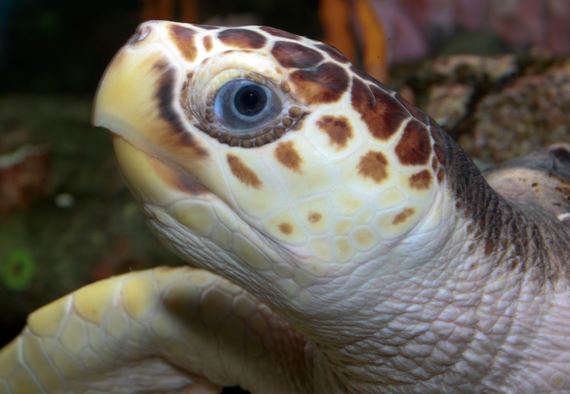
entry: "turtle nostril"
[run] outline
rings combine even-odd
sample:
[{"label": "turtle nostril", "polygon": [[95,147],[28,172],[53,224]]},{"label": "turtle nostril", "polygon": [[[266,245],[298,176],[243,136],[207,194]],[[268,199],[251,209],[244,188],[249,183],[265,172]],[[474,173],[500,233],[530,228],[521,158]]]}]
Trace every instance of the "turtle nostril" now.
[{"label": "turtle nostril", "polygon": [[148,23],[144,23],[144,24],[139,25],[134,35],[128,40],[127,44],[130,45],[136,45],[145,39],[149,35],[151,31],[151,27]]}]

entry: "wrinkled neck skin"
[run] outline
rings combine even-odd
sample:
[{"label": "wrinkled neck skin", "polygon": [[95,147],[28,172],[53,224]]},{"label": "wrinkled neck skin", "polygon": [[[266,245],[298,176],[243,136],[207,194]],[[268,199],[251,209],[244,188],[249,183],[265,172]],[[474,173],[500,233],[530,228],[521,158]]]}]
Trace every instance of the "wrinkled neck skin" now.
[{"label": "wrinkled neck skin", "polygon": [[[236,258],[221,259],[219,255],[209,254],[208,240],[201,240],[198,265],[214,271],[246,289],[288,322],[307,339],[306,358],[315,392],[352,392],[357,393],[402,392],[410,393],[447,392],[532,392],[570,389],[570,342],[570,305],[566,263],[569,259],[570,234],[566,228],[543,212],[520,208],[502,198],[489,187],[473,164],[449,137],[443,136],[446,152],[447,185],[440,190],[433,205],[419,224],[402,240],[385,246],[374,259],[321,279],[305,289],[310,296],[304,298],[285,293],[277,273],[270,271],[254,271],[236,262]],[[154,226],[169,245],[189,259],[187,234],[165,235],[165,222]],[[430,215],[440,215],[443,221],[441,226],[434,228],[424,224]]]},{"label": "wrinkled neck skin", "polygon": [[347,279],[345,288],[337,283],[326,290],[339,295],[336,302],[299,319],[298,326],[309,338],[315,338],[318,347],[326,356],[342,387],[349,392],[403,392],[407,393],[448,392],[542,392],[570,388],[570,340],[570,303],[567,264],[570,259],[570,233],[567,228],[545,213],[529,207],[522,209],[506,201],[489,187],[473,164],[449,137],[446,137],[449,184],[436,203],[450,222],[436,234],[421,232],[421,225],[402,243],[370,264],[380,272],[397,259],[410,268],[396,273],[363,277],[359,287],[351,293],[347,289],[356,284]]}]

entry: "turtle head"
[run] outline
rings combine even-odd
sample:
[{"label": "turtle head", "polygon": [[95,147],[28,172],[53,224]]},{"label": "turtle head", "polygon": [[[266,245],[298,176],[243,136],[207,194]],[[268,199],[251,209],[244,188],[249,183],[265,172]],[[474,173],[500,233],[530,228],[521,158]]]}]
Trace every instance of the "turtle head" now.
[{"label": "turtle head", "polygon": [[[433,240],[445,215],[440,209],[445,172],[428,117],[402,100],[397,94],[356,69],[342,54],[330,46],[279,30],[256,26],[227,28],[152,21],[143,24],[113,60],[99,86],[94,113],[94,123],[114,131],[118,160],[135,195],[139,197],[159,235],[184,256],[251,287],[270,276],[276,292],[285,292],[290,299],[309,297],[311,286],[341,284],[344,279],[397,272],[420,263],[420,255],[438,247]],[[252,279],[252,270],[261,275]]]}]

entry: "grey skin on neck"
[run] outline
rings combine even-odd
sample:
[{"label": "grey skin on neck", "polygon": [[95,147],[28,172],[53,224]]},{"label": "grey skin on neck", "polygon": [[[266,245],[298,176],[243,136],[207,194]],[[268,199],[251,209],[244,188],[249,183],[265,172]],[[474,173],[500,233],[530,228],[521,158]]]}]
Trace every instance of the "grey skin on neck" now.
[{"label": "grey skin on neck", "polygon": [[[463,211],[465,219],[472,220],[475,225],[474,230],[484,248],[485,255],[500,262],[511,264],[507,267],[514,270],[533,271],[538,284],[545,285],[547,281],[553,284],[560,280],[570,281],[570,227],[558,220],[553,214],[538,203],[511,195],[505,198],[490,187],[472,161],[450,136],[438,129],[441,143],[445,144],[446,160],[445,166],[449,177],[451,190],[457,201],[458,208]],[[507,248],[512,250],[510,258],[497,259]]]},{"label": "grey skin on neck", "polygon": [[441,252],[422,267],[375,279],[374,289],[359,297],[360,307],[350,316],[340,316],[333,326],[318,323],[317,347],[327,358],[340,387],[349,392],[456,393],[483,392],[531,393],[570,389],[570,358],[565,355],[570,353],[570,298],[569,284],[570,258],[570,226],[565,225],[537,204],[524,204],[514,199],[506,199],[490,187],[480,172],[459,146],[435,124],[432,133],[445,156],[443,162],[459,218],[450,238]]}]

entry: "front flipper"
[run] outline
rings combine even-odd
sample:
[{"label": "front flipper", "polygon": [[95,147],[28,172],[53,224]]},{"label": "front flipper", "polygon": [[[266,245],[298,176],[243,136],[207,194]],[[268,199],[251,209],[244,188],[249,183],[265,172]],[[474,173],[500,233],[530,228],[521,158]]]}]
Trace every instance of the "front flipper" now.
[{"label": "front flipper", "polygon": [[307,351],[307,343],[280,318],[244,290],[209,272],[182,267],[156,269],[130,273],[91,284],[36,311],[29,316],[27,325],[19,336],[0,351],[0,393],[19,393],[94,392],[117,393],[154,392],[215,393],[221,391],[221,387],[238,385],[253,392],[289,393],[313,391],[311,351]]}]

